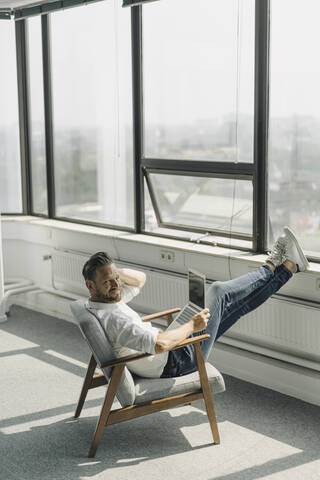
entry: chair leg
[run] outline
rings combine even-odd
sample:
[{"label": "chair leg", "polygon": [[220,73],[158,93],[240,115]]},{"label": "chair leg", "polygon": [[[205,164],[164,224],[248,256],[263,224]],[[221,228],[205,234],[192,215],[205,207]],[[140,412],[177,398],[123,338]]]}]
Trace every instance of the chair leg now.
[{"label": "chair leg", "polygon": [[204,399],[205,404],[210,425],[215,445],[216,444],[220,444],[220,439],[217,422],[215,414],[213,399],[207,374],[200,344],[194,344],[197,362]]},{"label": "chair leg", "polygon": [[100,416],[97,423],[95,432],[89,453],[89,458],[94,457],[99,443],[106,425],[109,414],[118,388],[125,365],[123,364],[113,368],[112,374],[109,382],[103,405],[101,411]]},{"label": "chair leg", "polygon": [[97,363],[93,355],[92,355],[89,361],[85,378],[83,384],[78,403],[75,414],[75,418],[78,418],[82,410],[84,402],[86,398],[88,390],[91,384],[93,376]]}]

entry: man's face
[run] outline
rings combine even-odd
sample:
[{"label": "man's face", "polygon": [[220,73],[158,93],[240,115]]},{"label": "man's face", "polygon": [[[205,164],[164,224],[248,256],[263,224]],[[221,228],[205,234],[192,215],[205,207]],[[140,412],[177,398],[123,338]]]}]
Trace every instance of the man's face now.
[{"label": "man's face", "polygon": [[91,294],[91,300],[93,301],[107,303],[114,303],[120,301],[121,297],[121,293],[122,287],[118,272],[116,267],[113,263],[99,267],[96,271],[95,280],[87,280],[86,284]]}]

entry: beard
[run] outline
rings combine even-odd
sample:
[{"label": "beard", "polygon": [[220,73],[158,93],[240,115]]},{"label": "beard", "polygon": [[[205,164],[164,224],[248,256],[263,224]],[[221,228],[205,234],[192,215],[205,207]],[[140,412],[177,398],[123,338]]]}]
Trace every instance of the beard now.
[{"label": "beard", "polygon": [[100,290],[97,289],[95,295],[97,299],[98,299],[103,303],[115,303],[121,300],[121,290],[116,294],[112,295],[108,294],[106,294]]}]

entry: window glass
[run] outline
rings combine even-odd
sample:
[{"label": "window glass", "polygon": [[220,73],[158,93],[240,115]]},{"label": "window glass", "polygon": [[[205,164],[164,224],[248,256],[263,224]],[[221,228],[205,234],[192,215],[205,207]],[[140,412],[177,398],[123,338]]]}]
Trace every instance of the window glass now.
[{"label": "window glass", "polygon": [[[252,235],[252,181],[218,178],[213,178],[167,174],[149,173],[151,188],[150,193],[154,195],[154,205],[158,207],[158,218],[161,224],[167,227],[178,226],[195,230],[199,229],[210,232],[217,231],[225,235],[236,234]],[[147,217],[152,221],[152,217],[148,211]]]},{"label": "window glass", "polygon": [[0,85],[0,193],[0,212],[5,213],[22,213],[21,169],[20,160],[19,119],[18,106],[17,76],[16,61],[15,27],[14,22],[9,20],[0,20],[0,62],[1,66]]},{"label": "window glass", "polygon": [[52,80],[53,106],[56,213],[58,217],[66,217],[121,226],[134,227],[132,119],[130,9],[121,9],[121,3],[116,0],[111,0],[58,12],[52,14]]},{"label": "window glass", "polygon": [[[308,0],[308,8],[299,0],[272,0],[271,5],[270,92],[269,153],[269,246],[285,225],[289,225],[296,233],[304,249],[313,255],[320,256],[320,138],[319,134],[320,122],[320,63],[318,59],[318,47],[320,40],[318,21],[320,13],[320,4],[318,0]],[[290,12],[290,21],[288,21],[288,12]]]},{"label": "window glass", "polygon": [[144,157],[200,160],[253,162],[254,65],[254,0],[163,0],[143,7],[144,128]]},{"label": "window glass", "polygon": [[47,203],[46,159],[45,142],[44,100],[43,91],[43,75],[42,52],[41,21],[41,16],[28,19],[28,36],[29,82],[29,117],[30,121],[29,125],[30,153],[32,192],[32,204],[34,213],[48,214]]}]

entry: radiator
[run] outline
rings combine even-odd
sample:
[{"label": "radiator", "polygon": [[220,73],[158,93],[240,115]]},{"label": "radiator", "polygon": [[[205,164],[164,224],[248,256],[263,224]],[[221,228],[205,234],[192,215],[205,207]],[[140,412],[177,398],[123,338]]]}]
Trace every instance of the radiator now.
[{"label": "radiator", "polygon": [[275,295],[256,310],[241,318],[227,333],[228,336],[253,342],[263,346],[269,347],[316,361],[320,361],[320,310],[318,306],[303,305],[292,300],[279,298]]},{"label": "radiator", "polygon": [[[173,274],[173,273],[157,271],[131,263],[130,264],[117,261],[117,265],[121,268],[124,267],[138,269],[147,275],[147,281],[142,292],[129,304],[141,312],[150,313],[178,306],[184,305],[187,299],[188,294],[187,285],[187,277],[183,275]],[[55,289],[87,296],[88,292],[82,276],[82,269],[85,261],[90,257],[84,253],[78,252],[55,250],[52,256],[52,284]]]},{"label": "radiator", "polygon": [[[242,318],[220,338],[236,339],[274,349],[276,359],[276,351],[283,352],[314,361],[320,361],[320,310],[318,306],[307,302],[297,301],[292,298],[285,298],[275,295],[259,308]],[[119,267],[137,268],[147,274],[147,282],[142,291],[130,304],[134,308],[139,312],[150,313],[184,305],[187,299],[187,276],[144,267],[140,265],[116,262]],[[83,265],[90,256],[80,252],[55,250],[52,256],[52,282],[54,288],[79,295],[88,296],[88,291],[84,283],[81,272]]]},{"label": "radiator", "polygon": [[72,293],[79,295],[88,295],[88,291],[83,279],[82,272],[83,265],[88,260],[89,256],[84,253],[78,252],[55,250],[52,255],[52,285],[55,289]]}]

